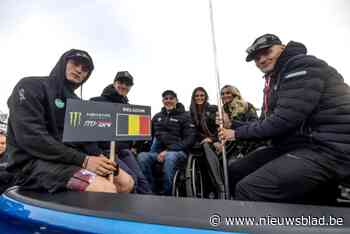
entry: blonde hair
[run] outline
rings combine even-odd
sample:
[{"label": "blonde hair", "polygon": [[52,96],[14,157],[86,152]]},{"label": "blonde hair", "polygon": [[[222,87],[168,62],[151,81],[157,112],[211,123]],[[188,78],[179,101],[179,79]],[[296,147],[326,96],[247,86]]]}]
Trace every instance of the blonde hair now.
[{"label": "blonde hair", "polygon": [[233,98],[233,100],[229,103],[225,103],[224,105],[224,109],[226,113],[228,113],[229,116],[231,120],[235,118],[238,114],[246,112],[248,109],[248,104],[242,97],[240,91],[235,87],[230,85],[226,85],[222,87],[221,92],[222,94],[223,92],[223,90],[226,89],[232,94]]}]

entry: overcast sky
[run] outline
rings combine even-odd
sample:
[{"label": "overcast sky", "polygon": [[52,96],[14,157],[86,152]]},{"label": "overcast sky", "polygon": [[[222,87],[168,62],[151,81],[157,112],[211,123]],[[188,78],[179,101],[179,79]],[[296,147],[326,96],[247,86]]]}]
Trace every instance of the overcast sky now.
[{"label": "overcast sky", "polygon": [[[216,103],[216,87],[210,29],[208,0],[74,0],[49,1],[45,0],[0,0],[0,62],[1,66],[0,111],[7,112],[6,101],[14,86],[20,78],[27,76],[47,76],[62,53],[71,48],[83,49],[89,52],[93,58],[96,68],[91,77],[84,87],[84,99],[100,95],[104,87],[112,82],[117,71],[126,69],[134,76],[135,84],[128,96],[132,104],[151,105],[153,115],[161,109],[161,92],[169,88],[178,93],[179,100],[188,108],[192,91],[197,86],[204,86],[209,93],[211,102]],[[245,98],[257,107],[261,106],[263,82],[262,76],[253,63],[245,63],[245,50],[257,36],[266,33],[273,33],[279,36],[284,43],[293,40],[301,42],[307,46],[309,53],[325,60],[342,74],[347,82],[350,83],[350,64],[349,60],[350,50],[350,0],[247,0],[243,1],[231,0],[213,0],[219,68],[222,85],[230,84],[238,87]]]}]

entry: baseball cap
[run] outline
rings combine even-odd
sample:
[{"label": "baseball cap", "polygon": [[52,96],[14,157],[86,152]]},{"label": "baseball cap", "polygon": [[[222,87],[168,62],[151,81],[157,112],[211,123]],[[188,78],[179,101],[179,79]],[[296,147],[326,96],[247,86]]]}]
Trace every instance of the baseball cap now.
[{"label": "baseball cap", "polygon": [[163,99],[165,96],[172,96],[176,98],[177,98],[177,96],[175,92],[171,90],[167,90],[163,92],[162,95]]},{"label": "baseball cap", "polygon": [[134,82],[133,83],[133,78],[129,72],[127,71],[118,71],[114,79],[114,82],[118,81],[122,83],[124,83],[128,86],[133,86]]},{"label": "baseball cap", "polygon": [[86,64],[88,65],[90,71],[94,70],[93,69],[93,63],[92,59],[89,54],[88,54],[84,51],[74,50],[72,53],[67,56],[67,59],[72,59],[81,61]]}]

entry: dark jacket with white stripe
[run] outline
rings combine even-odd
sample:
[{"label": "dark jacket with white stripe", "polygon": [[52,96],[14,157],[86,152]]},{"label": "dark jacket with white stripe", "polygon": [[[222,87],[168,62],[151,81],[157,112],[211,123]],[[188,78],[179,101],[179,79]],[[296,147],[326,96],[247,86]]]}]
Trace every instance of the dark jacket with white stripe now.
[{"label": "dark jacket with white stripe", "polygon": [[276,63],[270,84],[270,91],[267,112],[264,119],[236,128],[236,137],[239,139],[272,139],[272,143],[277,146],[288,147],[297,147],[301,146],[322,148],[321,149],[332,155],[332,161],[339,165],[343,163],[350,163],[350,88],[344,81],[343,77],[332,67],[325,62],[313,56],[306,55],[307,50],[303,44],[290,41]]}]

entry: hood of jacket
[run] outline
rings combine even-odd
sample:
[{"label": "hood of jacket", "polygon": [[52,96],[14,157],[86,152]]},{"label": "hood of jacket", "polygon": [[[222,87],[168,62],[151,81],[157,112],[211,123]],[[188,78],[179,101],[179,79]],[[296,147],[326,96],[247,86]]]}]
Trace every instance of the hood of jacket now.
[{"label": "hood of jacket", "polygon": [[297,55],[306,54],[307,52],[307,48],[303,44],[298,42],[290,41],[286,46],[286,47],[281,54],[277,61],[273,72],[276,74],[277,74],[281,71],[282,67],[286,64],[288,60]]},{"label": "hood of jacket", "polygon": [[[91,56],[85,51],[75,49],[71,49],[63,54],[58,61],[50,73],[49,77],[49,81],[50,85],[56,92],[56,98],[66,99],[67,98],[73,98],[77,96],[74,94],[74,90],[81,86],[87,81],[91,74],[94,68],[94,65],[93,65]],[[78,52],[84,53],[89,57],[92,64],[91,65],[91,69],[88,73],[87,78],[80,84],[75,84],[71,82],[66,79],[66,66],[68,61],[68,57],[73,54],[77,53]]]},{"label": "hood of jacket", "polygon": [[125,96],[120,95],[115,89],[112,83],[106,87],[104,89],[101,95],[102,96],[106,98],[112,102],[116,103],[120,103],[127,104],[129,101],[127,97]]},{"label": "hood of jacket", "polygon": [[[58,129],[58,134],[61,139],[63,131],[64,125],[65,113],[66,109],[66,105],[64,105],[64,108],[56,108],[57,104],[55,102],[62,103],[66,103],[66,100],[70,98],[74,99],[78,99],[78,96],[74,92],[74,90],[81,86],[87,81],[91,74],[93,70],[93,65],[92,60],[89,54],[85,51],[75,49],[71,49],[63,54],[58,61],[52,70],[50,74],[48,79],[48,83],[50,88],[50,98],[53,99],[49,101],[56,105],[53,109],[55,114],[54,115],[56,128]],[[68,61],[68,57],[73,54],[78,52],[85,53],[90,59],[91,63],[91,69],[88,74],[86,79],[80,84],[74,84],[66,79],[66,66]]]}]

